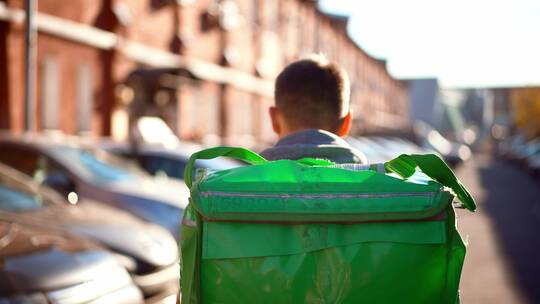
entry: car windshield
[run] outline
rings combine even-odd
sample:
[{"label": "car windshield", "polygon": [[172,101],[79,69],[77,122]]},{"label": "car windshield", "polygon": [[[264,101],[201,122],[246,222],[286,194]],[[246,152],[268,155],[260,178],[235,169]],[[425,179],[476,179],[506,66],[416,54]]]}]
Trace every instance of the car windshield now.
[{"label": "car windshield", "polygon": [[88,173],[97,180],[103,182],[128,181],[135,180],[142,177],[142,173],[130,167],[131,166],[104,151],[70,147],[63,147],[58,150],[59,155],[77,164],[77,166]]}]

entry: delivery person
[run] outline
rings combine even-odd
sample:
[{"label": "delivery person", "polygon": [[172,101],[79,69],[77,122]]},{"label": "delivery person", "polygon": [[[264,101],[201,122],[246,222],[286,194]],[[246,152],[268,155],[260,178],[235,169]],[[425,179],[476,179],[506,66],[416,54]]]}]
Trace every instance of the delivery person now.
[{"label": "delivery person", "polygon": [[275,105],[269,109],[273,130],[279,136],[279,141],[272,147],[260,153],[268,160],[285,159],[299,159],[307,157],[328,159],[338,163],[368,163],[364,155],[350,146],[343,139],[350,131],[352,120],[352,113],[350,109],[350,84],[346,72],[335,63],[327,61],[324,57],[318,55],[291,63],[278,76],[275,85]]},{"label": "delivery person", "polygon": [[[285,161],[269,162],[250,150],[237,147],[215,147],[194,153],[185,169],[186,184],[190,188],[191,198],[182,218],[181,239],[181,275],[182,301],[187,304],[222,303],[245,303],[256,298],[259,303],[458,303],[459,280],[465,254],[465,246],[456,228],[452,199],[456,195],[472,212],[475,208],[474,200],[444,162],[435,155],[403,155],[387,163],[385,169],[405,178],[415,173],[417,167],[426,173],[420,182],[387,176],[381,172],[346,170],[330,167],[323,161]],[[275,146],[263,152],[267,159],[325,158],[338,162],[365,162],[364,157],[340,139],[350,130],[352,117],[349,107],[349,85],[344,71],[319,57],[291,63],[277,78],[275,90],[276,105],[270,109],[273,127],[280,139]],[[227,173],[203,175],[193,184],[192,175],[196,159],[211,159],[222,156],[234,157],[254,165],[229,169]]]}]

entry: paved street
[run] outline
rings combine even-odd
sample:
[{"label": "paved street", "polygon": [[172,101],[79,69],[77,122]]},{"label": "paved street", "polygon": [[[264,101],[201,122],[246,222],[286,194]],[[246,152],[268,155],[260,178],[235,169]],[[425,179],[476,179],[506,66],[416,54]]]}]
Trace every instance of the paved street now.
[{"label": "paved street", "polygon": [[456,170],[463,183],[473,192],[479,205],[478,211],[472,214],[463,210],[458,211],[459,228],[468,245],[468,250],[461,282],[461,298],[463,303],[540,303],[540,225],[540,179],[531,178],[523,169],[507,161],[494,158],[487,154],[478,154],[470,161]]}]

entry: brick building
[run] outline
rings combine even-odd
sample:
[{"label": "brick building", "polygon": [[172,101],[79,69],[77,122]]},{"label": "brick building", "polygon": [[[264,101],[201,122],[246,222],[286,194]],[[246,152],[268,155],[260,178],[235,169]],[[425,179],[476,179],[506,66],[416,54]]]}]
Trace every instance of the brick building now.
[{"label": "brick building", "polygon": [[[58,0],[39,0],[37,19],[38,34],[36,111],[34,119],[37,130],[57,129],[70,133],[125,136],[134,117],[146,115],[162,117],[182,138],[204,141],[219,139],[225,143],[253,145],[274,140],[266,110],[273,102],[273,80],[285,64],[306,54],[320,52],[344,66],[351,77],[353,108],[357,122],[355,132],[384,128],[397,129],[407,125],[408,101],[406,84],[388,75],[384,62],[371,57],[355,44],[346,33],[347,18],[325,14],[318,10],[316,1],[297,0],[74,0],[69,2]],[[0,0],[0,128],[22,131],[24,127],[24,0]]]}]

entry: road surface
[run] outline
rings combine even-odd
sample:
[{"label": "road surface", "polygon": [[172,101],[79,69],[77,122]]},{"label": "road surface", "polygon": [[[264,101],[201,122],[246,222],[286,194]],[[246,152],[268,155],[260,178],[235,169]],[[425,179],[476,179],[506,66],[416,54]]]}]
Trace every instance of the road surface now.
[{"label": "road surface", "polygon": [[516,164],[484,154],[476,154],[472,159],[457,169],[456,173],[477,199],[478,209],[475,214],[462,210],[458,210],[459,229],[468,245],[466,258],[461,281],[461,303],[540,303],[540,179],[533,178],[522,168]]}]

